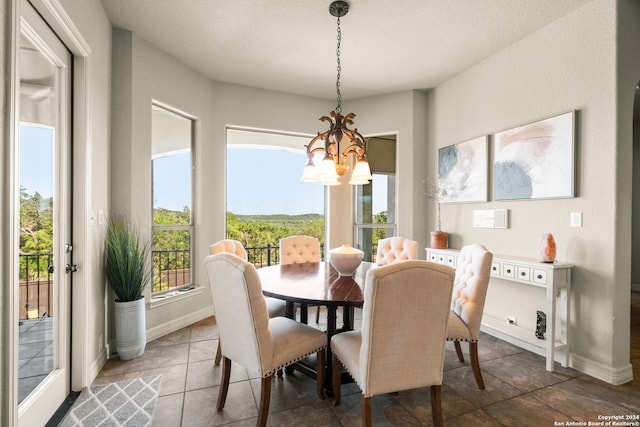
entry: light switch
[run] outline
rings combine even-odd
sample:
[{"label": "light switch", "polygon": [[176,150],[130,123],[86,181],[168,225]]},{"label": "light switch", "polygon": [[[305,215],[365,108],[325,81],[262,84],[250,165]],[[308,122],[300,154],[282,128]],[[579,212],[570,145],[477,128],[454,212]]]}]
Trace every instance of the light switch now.
[{"label": "light switch", "polygon": [[579,228],[582,227],[582,212],[572,212],[570,218],[570,223],[571,227],[575,227]]}]

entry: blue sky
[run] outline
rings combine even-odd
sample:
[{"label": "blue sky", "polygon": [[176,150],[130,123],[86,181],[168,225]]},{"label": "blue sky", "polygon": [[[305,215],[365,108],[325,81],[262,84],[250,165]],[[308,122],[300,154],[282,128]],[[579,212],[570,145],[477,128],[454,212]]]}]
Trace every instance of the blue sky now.
[{"label": "blue sky", "polygon": [[20,125],[20,186],[24,187],[28,194],[32,195],[38,192],[45,198],[53,197],[53,129],[51,128],[26,125]]},{"label": "blue sky", "polygon": [[291,215],[313,213],[324,214],[324,186],[319,183],[303,183],[299,181],[307,159],[304,153],[296,153],[288,150],[239,148],[229,147],[227,151],[227,210],[236,214],[287,214]]}]

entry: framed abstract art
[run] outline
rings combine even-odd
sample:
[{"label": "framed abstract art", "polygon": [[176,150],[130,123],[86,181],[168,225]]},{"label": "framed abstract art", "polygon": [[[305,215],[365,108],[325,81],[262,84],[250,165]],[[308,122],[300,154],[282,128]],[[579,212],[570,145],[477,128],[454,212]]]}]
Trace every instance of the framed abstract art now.
[{"label": "framed abstract art", "polygon": [[474,139],[438,149],[438,190],[440,203],[469,202],[478,202],[487,201],[488,176],[488,138],[486,135]]},{"label": "framed abstract art", "polygon": [[575,111],[563,114],[495,134],[493,157],[493,192],[494,200],[569,198],[574,196],[574,141]]}]

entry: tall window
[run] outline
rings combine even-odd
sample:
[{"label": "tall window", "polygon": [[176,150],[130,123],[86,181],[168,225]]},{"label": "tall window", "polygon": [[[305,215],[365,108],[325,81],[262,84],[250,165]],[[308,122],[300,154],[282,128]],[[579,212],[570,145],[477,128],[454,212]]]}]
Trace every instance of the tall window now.
[{"label": "tall window", "polygon": [[356,246],[364,252],[364,261],[375,261],[378,240],[396,235],[396,207],[395,203],[396,195],[395,162],[395,135],[385,137],[370,138],[369,143],[367,157],[372,170],[373,179],[369,184],[356,187],[355,196],[355,210],[354,239]]},{"label": "tall window", "polygon": [[153,288],[154,293],[191,285],[193,228],[192,208],[192,120],[188,118],[159,106],[152,105],[152,157],[153,225],[152,229],[153,241],[153,263],[154,267]]},{"label": "tall window", "polygon": [[319,183],[301,183],[300,177],[307,160],[303,145],[310,143],[310,137],[304,137],[235,129],[227,129],[227,208],[226,237],[240,241],[248,251],[249,261],[257,266],[278,263],[278,251],[280,238],[296,234],[302,234],[317,237],[322,245],[324,241],[324,186]]}]

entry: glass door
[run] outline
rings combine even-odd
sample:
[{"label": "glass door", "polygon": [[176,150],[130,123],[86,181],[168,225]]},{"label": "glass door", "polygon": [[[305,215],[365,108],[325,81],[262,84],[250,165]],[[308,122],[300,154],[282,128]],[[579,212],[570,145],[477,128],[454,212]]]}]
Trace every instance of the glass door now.
[{"label": "glass door", "polygon": [[70,186],[71,145],[69,140],[70,126],[71,54],[26,0],[20,2],[21,21],[18,64],[19,86],[19,119],[16,146],[18,161],[19,225],[19,237],[17,262],[19,266],[17,289],[18,306],[17,315],[19,347],[17,373],[19,426],[44,425],[70,392],[70,273],[74,271],[71,259],[70,230]]}]

